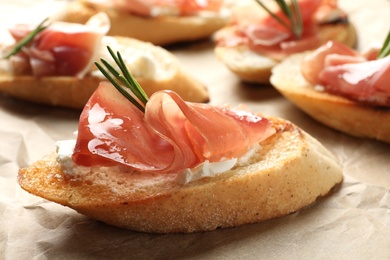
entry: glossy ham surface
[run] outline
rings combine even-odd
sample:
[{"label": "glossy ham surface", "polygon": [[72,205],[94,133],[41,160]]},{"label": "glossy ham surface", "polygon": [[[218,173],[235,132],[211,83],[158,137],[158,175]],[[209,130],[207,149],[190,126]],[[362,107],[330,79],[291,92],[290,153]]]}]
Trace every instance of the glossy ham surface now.
[{"label": "glossy ham surface", "polygon": [[[23,48],[21,52],[10,58],[11,70],[16,74],[21,75],[33,75],[38,77],[47,76],[72,76],[83,77],[89,70],[101,42],[102,37],[106,34],[109,28],[109,20],[107,16],[101,13],[91,18],[86,25],[72,23],[58,22],[54,22],[34,37],[33,41]],[[17,43],[36,27],[29,25],[18,25],[9,30]]]},{"label": "glossy ham surface", "polygon": [[204,104],[185,102],[175,93],[171,91],[159,91],[151,96],[145,108],[145,114],[140,111],[125,98],[110,83],[102,82],[87,104],[80,117],[77,141],[72,160],[78,165],[85,166],[104,166],[123,165],[139,171],[152,171],[162,173],[174,173],[188,168],[192,168],[206,161],[217,162],[222,159],[237,158],[246,153],[254,144],[258,143],[272,135],[275,131],[270,125],[268,120],[245,111],[212,106]]},{"label": "glossy ham surface", "polygon": [[[321,24],[331,21],[331,15],[337,11],[340,12],[337,16],[345,15],[337,8],[337,1],[333,0],[300,0],[298,3],[300,10],[302,19],[303,29],[302,35],[299,39],[288,29],[267,13],[251,8],[254,10],[241,9],[236,12],[235,24],[231,27],[235,28],[229,32],[223,31],[217,33],[215,38],[218,45],[230,47],[245,44],[252,50],[267,56],[276,60],[281,60],[288,55],[295,53],[317,48],[323,43],[317,33]],[[279,8],[274,11],[278,17],[291,27],[291,23]],[[256,15],[256,11],[259,13]]]},{"label": "glossy ham surface", "polygon": [[376,50],[371,50],[367,53],[363,54],[358,53],[348,47],[336,42],[328,42],[306,57],[301,66],[302,75],[313,85],[319,85],[323,87],[325,92],[342,96],[356,101],[375,106],[381,106],[390,107],[390,56],[378,60],[373,54],[379,52]]},{"label": "glossy ham surface", "polygon": [[[326,58],[328,57],[328,63],[329,59],[328,55],[340,55],[339,57],[348,57],[349,60],[353,57],[359,57],[358,53],[352,49],[342,44],[331,41],[328,42],[312,52],[312,53],[306,56],[304,61],[301,65],[301,70],[302,74],[305,78],[309,82],[314,85],[321,84],[320,80],[318,76],[324,67]],[[340,63],[345,63],[345,61],[343,62]]]}]

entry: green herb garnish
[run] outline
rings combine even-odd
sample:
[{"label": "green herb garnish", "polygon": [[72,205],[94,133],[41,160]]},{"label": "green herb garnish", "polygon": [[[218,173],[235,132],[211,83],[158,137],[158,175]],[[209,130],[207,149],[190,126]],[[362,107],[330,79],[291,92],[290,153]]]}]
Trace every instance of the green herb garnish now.
[{"label": "green herb garnish", "polygon": [[[148,100],[148,98],[146,94],[140,85],[130,73],[127,68],[119,52],[118,51],[116,56],[115,54],[109,46],[107,46],[108,51],[121,71],[123,75],[120,75],[120,73],[104,59],[100,59],[103,64],[107,69],[106,71],[99,63],[95,62],[95,64],[102,73],[114,86],[119,92],[123,95],[132,103],[143,112],[145,112],[145,106]],[[110,74],[111,73],[118,81],[115,80]],[[132,94],[138,98],[134,98]],[[122,83],[123,85],[119,84]]]},{"label": "green herb garnish", "polygon": [[15,46],[9,53],[2,57],[3,59],[7,59],[14,55],[18,53],[21,49],[32,41],[36,35],[48,27],[51,24],[44,25],[48,20],[48,18],[46,18],[32,31],[28,34],[20,41],[19,41]]},{"label": "green herb garnish", "polygon": [[380,59],[385,57],[389,55],[390,53],[390,30],[389,32],[386,39],[385,40],[381,49],[379,52],[377,59]]},{"label": "green herb garnish", "polygon": [[274,13],[260,0],[256,0],[257,3],[263,8],[275,19],[282,25],[285,27],[294,34],[297,39],[300,39],[302,35],[303,31],[303,27],[301,14],[299,6],[297,0],[291,0],[291,5],[288,5],[285,0],[275,0],[280,9],[283,13],[289,20],[290,21],[290,25],[288,24]]}]

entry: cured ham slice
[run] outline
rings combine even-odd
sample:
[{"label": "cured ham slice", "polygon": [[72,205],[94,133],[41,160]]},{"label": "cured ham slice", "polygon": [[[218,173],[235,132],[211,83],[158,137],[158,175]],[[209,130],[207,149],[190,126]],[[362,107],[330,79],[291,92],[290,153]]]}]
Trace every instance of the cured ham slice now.
[{"label": "cured ham slice", "polygon": [[[260,12],[256,17],[254,10],[249,10],[249,16],[247,10],[240,9],[236,16],[236,21],[234,25],[234,30],[226,31],[226,30],[221,33],[217,33],[215,38],[218,45],[232,47],[243,44],[247,45],[253,51],[260,53],[276,60],[281,60],[287,55],[317,48],[323,43],[318,34],[321,24],[327,23],[323,21],[333,21],[335,16],[345,15],[337,8],[337,1],[331,0],[302,0],[298,2],[300,8],[303,30],[303,34],[299,39],[287,28],[274,19],[271,15]],[[280,9],[274,13],[288,25],[291,26],[290,22]]]},{"label": "cured ham slice", "polygon": [[77,141],[74,152],[73,159],[76,164],[85,166],[104,165],[108,166],[118,164],[128,165],[143,171],[162,169],[169,165],[173,148],[168,142],[164,140],[148,126],[144,119],[144,115],[139,109],[134,106],[111,85],[103,81],[91,97],[80,116]]},{"label": "cured ham slice", "polygon": [[340,43],[329,41],[310,54],[306,56],[304,61],[301,65],[301,71],[303,75],[311,84],[316,85],[320,83],[318,76],[322,70],[324,66],[326,57],[330,54],[336,54],[340,55],[344,57],[349,57],[349,59],[352,57],[357,57],[358,53],[346,46]]},{"label": "cured ham slice", "polygon": [[360,55],[353,50],[339,43],[330,42],[315,51],[305,59],[301,66],[302,74],[311,84],[323,86],[324,91],[364,103],[377,106],[390,106],[390,86],[388,83],[390,80],[390,56],[380,59],[368,60],[373,58],[371,54]]},{"label": "cured ham slice", "polygon": [[[44,30],[34,37],[33,41],[29,45],[24,47],[21,52],[10,58],[11,68],[15,74],[31,74],[38,77],[45,76],[72,76],[83,77],[89,70],[97,54],[97,51],[100,47],[101,39],[108,31],[110,24],[107,15],[100,13],[91,18],[85,25],[73,23],[54,22]],[[9,29],[16,42],[20,40],[33,30],[32,26],[28,25],[19,25]]]},{"label": "cured ham slice", "polygon": [[121,164],[135,170],[168,173],[178,172],[187,168],[192,168],[206,161],[213,162],[241,156],[247,152],[249,148],[272,135],[275,131],[266,119],[242,110],[235,110],[222,107],[215,107],[203,104],[184,102],[176,93],[169,91],[163,91],[157,92],[151,96],[145,108],[145,114],[138,110],[111,85],[102,82],[87,104],[81,115],[78,132],[78,137],[73,156],[73,160],[77,165],[88,166],[109,166]]},{"label": "cured ham slice", "polygon": [[332,65],[324,67],[319,76],[320,81],[324,84],[325,91],[344,96],[351,99],[377,106],[386,106],[390,107],[390,55],[385,58],[377,60],[354,63],[349,63],[333,66]]}]

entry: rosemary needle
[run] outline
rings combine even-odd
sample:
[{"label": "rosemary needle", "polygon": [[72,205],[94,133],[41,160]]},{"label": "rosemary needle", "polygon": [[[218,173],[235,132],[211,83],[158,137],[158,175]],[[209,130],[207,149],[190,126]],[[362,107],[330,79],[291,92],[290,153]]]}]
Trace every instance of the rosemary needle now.
[{"label": "rosemary needle", "polygon": [[278,22],[285,27],[295,35],[297,39],[300,39],[302,35],[303,31],[302,19],[300,9],[297,0],[291,0],[292,4],[291,6],[287,4],[285,0],[275,0],[280,9],[283,13],[289,20],[290,21],[290,25],[288,24],[273,12],[260,0],[256,0],[257,3]]},{"label": "rosemary needle", "polygon": [[46,25],[44,25],[48,19],[49,18],[46,18],[32,31],[28,34],[20,41],[18,42],[15,46],[9,53],[2,57],[3,59],[7,59],[16,54],[25,46],[31,42],[37,34],[46,29],[50,24]]},{"label": "rosemary needle", "polygon": [[[145,112],[145,106],[148,100],[148,98],[146,94],[142,88],[128,70],[124,62],[120,53],[115,54],[109,46],[106,46],[110,54],[119,68],[123,75],[118,71],[104,59],[100,59],[102,63],[107,69],[103,68],[103,66],[96,62],[94,63],[97,67],[108,80],[112,83],[114,87],[132,103],[139,109],[143,112]],[[137,99],[132,96],[128,91],[129,89],[132,94],[137,97]],[[111,77],[110,72],[112,75]],[[117,80],[113,79],[116,78]]]},{"label": "rosemary needle", "polygon": [[390,30],[389,32],[386,39],[385,40],[381,49],[379,52],[377,59],[380,59],[385,57],[389,55],[390,53]]}]

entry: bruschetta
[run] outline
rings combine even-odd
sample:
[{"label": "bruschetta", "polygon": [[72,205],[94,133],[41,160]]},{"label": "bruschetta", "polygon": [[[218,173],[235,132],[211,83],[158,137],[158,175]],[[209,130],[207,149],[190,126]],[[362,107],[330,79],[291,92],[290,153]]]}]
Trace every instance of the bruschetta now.
[{"label": "bruschetta", "polygon": [[222,0],[208,0],[204,1],[188,0],[127,0],[123,1],[117,0],[77,0],[71,2],[65,9],[56,15],[56,19],[69,22],[85,23],[90,17],[99,12],[106,12],[111,19],[112,25],[108,35],[129,37],[152,43],[156,45],[167,45],[175,43],[194,41],[204,39],[210,37],[214,32],[227,24],[230,19],[230,12]]},{"label": "bruschetta", "polygon": [[[338,42],[329,42],[312,52],[304,53],[291,56],[273,69],[271,79],[272,85],[284,96],[313,118],[330,127],[354,136],[374,139],[390,143],[390,89],[389,84],[390,76],[390,56],[379,56],[379,48],[372,48],[364,53],[360,53]],[[390,41],[388,36],[387,46]],[[389,53],[390,48],[386,47]]]},{"label": "bruschetta", "polygon": [[[127,67],[142,85],[148,95],[163,89],[171,89],[178,93],[187,101],[200,102],[209,102],[208,92],[204,85],[186,72],[176,58],[165,49],[145,42],[125,37],[105,36],[110,24],[108,16],[102,12],[93,17],[85,24],[58,22],[52,22],[40,32],[34,34],[36,26],[24,25],[17,25],[9,30],[14,39],[13,43],[3,44],[0,49],[3,58],[0,62],[0,91],[20,99],[42,104],[79,109],[83,108],[91,95],[96,89],[99,82],[105,79],[93,63],[99,57],[104,57],[107,45],[114,46],[122,52]],[[17,45],[29,38],[30,35],[34,35],[28,44],[19,49]],[[12,50],[18,49],[17,54],[12,54]],[[111,62],[110,58],[106,59]]]},{"label": "bruschetta", "polygon": [[272,68],[289,55],[313,49],[330,40],[342,42],[349,46],[354,46],[356,41],[356,34],[353,26],[348,19],[348,15],[339,8],[336,0],[295,0],[288,4],[283,1],[278,1],[286,5],[274,6],[270,0],[265,4],[258,0],[259,4],[254,3],[235,9],[234,22],[217,32],[214,38],[216,43],[215,53],[220,60],[224,64],[243,81],[253,83],[268,83]]},{"label": "bruschetta", "polygon": [[[110,79],[112,84],[105,82],[101,83],[85,107],[80,117],[77,139],[58,142],[57,152],[19,171],[18,180],[22,188],[31,193],[71,208],[89,217],[118,227],[145,232],[164,233],[187,233],[214,230],[218,228],[235,227],[286,215],[302,208],[331,192],[343,179],[341,167],[330,152],[316,140],[287,120],[252,113],[243,107],[221,107],[183,101],[177,93],[170,91],[158,91],[149,98],[139,92],[126,98],[121,92],[128,93],[117,81]],[[134,89],[138,89],[137,85],[132,85],[131,74],[127,83]]]}]

